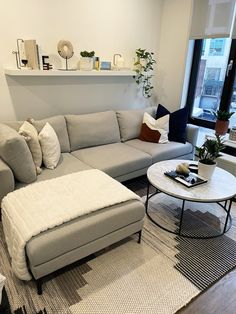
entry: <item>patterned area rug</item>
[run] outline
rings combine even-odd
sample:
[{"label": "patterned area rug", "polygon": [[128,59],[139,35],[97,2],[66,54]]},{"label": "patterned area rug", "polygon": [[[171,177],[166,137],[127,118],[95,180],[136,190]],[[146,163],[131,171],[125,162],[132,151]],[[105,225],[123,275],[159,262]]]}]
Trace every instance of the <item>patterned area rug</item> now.
[{"label": "patterned area rug", "polygon": [[[82,262],[77,263],[48,277],[43,286],[43,296],[38,296],[33,282],[20,282],[12,273],[0,223],[0,272],[7,277],[6,289],[13,313],[50,313],[87,314],[98,313],[102,314],[125,313],[175,313],[203,291],[236,266],[236,204],[234,203],[232,208],[233,226],[227,234],[215,239],[201,240],[183,238],[164,231],[153,224],[150,220],[146,218],[141,244],[137,244],[137,235],[128,238],[90,257]],[[184,232],[192,232],[196,230],[201,233],[219,232],[225,215],[216,205],[201,205],[193,203],[187,203],[184,219]],[[161,194],[152,198],[150,202],[150,214],[161,223],[170,228],[176,229],[180,212],[180,202]],[[144,196],[146,192],[146,180],[134,180],[127,183],[127,187],[137,192],[140,196]]]}]

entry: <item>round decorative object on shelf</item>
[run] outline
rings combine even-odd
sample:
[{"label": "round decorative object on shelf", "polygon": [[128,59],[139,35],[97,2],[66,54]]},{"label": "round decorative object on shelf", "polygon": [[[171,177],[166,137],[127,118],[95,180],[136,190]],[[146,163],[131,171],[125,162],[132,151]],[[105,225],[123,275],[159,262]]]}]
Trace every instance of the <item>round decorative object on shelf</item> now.
[{"label": "round decorative object on shelf", "polygon": [[67,40],[60,40],[57,45],[57,49],[59,54],[62,58],[66,59],[66,69],[59,69],[62,70],[71,70],[73,69],[68,69],[68,59],[69,59],[74,55],[73,46],[71,42]]}]

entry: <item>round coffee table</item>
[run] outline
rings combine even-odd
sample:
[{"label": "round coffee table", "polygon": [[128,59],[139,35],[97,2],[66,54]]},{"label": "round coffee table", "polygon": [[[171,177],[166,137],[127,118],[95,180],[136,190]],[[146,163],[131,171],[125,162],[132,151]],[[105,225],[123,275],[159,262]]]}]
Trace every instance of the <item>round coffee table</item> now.
[{"label": "round coffee table", "polygon": [[[230,229],[231,225],[231,219],[230,212],[233,199],[236,194],[236,178],[228,172],[220,168],[216,167],[216,168],[212,177],[208,182],[189,188],[174,180],[168,177],[164,173],[167,171],[175,170],[177,165],[183,162],[192,163],[198,163],[187,160],[168,160],[156,163],[150,167],[147,172],[148,183],[146,205],[146,214],[153,223],[167,231],[184,237],[200,239],[203,238],[214,238],[222,235]],[[186,235],[182,233],[182,224],[184,215],[185,201],[204,203],[217,203],[226,212],[226,216],[223,231],[215,235],[207,236],[198,236]],[[159,223],[149,214],[148,207],[149,199],[161,192],[182,200],[182,205],[179,223],[179,230],[175,231],[169,229]],[[150,185],[156,188],[156,192],[150,195],[149,192]]]}]

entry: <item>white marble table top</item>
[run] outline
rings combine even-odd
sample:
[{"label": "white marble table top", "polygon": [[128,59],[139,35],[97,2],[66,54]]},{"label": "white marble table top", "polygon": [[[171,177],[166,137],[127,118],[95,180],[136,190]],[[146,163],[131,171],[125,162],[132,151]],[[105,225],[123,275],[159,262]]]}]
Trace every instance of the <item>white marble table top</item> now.
[{"label": "white marble table top", "polygon": [[236,195],[236,180],[235,176],[224,170],[218,167],[217,166],[212,177],[208,182],[194,187],[188,188],[163,174],[167,171],[175,170],[177,165],[183,162],[192,163],[198,163],[188,160],[168,160],[156,163],[150,167],[147,172],[147,176],[150,183],[159,190],[167,194],[181,199],[193,201],[204,202],[217,202],[229,199]]}]

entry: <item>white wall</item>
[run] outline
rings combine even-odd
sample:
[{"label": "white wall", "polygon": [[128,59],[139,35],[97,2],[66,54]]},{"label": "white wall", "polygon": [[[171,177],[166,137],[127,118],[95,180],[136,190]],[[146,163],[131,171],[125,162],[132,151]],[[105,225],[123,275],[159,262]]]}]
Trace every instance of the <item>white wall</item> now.
[{"label": "white wall", "polygon": [[[15,68],[15,58],[11,51],[16,49],[16,38],[31,39],[36,39],[38,44],[43,48],[43,52],[50,55],[52,63],[57,67],[62,67],[64,62],[57,53],[57,44],[60,39],[69,39],[74,45],[75,56],[69,62],[72,67],[77,65],[80,50],[95,50],[97,55],[103,60],[112,60],[113,53],[120,53],[125,57],[127,67],[132,65],[135,48],[145,48],[154,52],[157,56],[160,37],[160,28],[162,9],[162,0],[121,0],[117,1],[107,0],[69,0],[65,1],[59,0],[27,0],[23,1],[15,0],[1,1],[0,16],[0,36],[1,40],[0,59],[0,120],[23,119],[28,117],[41,118],[60,113],[80,113],[105,110],[111,108],[143,107],[149,103],[137,91],[137,87],[132,78],[108,78],[100,77],[96,78],[60,77],[55,78],[33,77],[5,77],[3,68]],[[156,101],[156,95],[151,99],[152,103]]]},{"label": "white wall", "polygon": [[158,77],[158,101],[167,107],[170,111],[174,111],[180,107],[184,81],[186,60],[189,38],[189,33],[192,10],[192,0],[165,0],[163,3],[163,9],[161,26],[160,47],[158,58],[157,79]]}]

